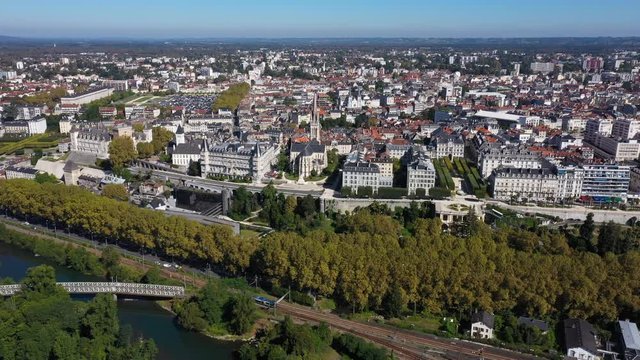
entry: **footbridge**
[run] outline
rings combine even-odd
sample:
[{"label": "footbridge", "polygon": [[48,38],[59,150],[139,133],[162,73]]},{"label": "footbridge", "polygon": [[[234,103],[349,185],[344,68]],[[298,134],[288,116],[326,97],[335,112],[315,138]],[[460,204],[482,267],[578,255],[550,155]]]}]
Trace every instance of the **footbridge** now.
[{"label": "footbridge", "polygon": [[[185,288],[181,286],[155,285],[151,284],[111,282],[58,282],[58,284],[71,294],[81,295],[106,293],[126,297],[131,297],[168,298],[184,297],[185,293]],[[0,286],[0,296],[11,296],[22,290],[22,284],[14,284],[12,285],[4,285]]]}]

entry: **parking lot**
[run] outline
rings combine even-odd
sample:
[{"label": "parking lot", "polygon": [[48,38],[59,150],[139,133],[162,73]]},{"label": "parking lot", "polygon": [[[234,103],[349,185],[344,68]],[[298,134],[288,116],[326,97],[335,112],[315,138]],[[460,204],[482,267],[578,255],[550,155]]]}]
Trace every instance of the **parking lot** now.
[{"label": "parking lot", "polygon": [[174,107],[179,106],[183,106],[187,113],[195,112],[198,110],[203,110],[210,111],[212,107],[214,100],[214,96],[194,95],[177,95],[179,94],[169,96],[159,101],[159,104],[162,106]]}]

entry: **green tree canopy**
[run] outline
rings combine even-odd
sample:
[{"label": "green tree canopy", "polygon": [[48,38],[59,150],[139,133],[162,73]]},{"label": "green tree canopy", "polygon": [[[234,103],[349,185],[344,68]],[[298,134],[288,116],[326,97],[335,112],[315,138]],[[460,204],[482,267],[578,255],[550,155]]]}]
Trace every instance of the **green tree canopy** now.
[{"label": "green tree canopy", "polygon": [[132,138],[127,136],[118,136],[112,140],[109,146],[109,156],[111,163],[114,168],[122,168],[136,158],[137,155]]},{"label": "green tree canopy", "polygon": [[102,195],[109,198],[121,201],[128,201],[129,195],[127,188],[123,185],[119,184],[105,184],[102,189]]}]

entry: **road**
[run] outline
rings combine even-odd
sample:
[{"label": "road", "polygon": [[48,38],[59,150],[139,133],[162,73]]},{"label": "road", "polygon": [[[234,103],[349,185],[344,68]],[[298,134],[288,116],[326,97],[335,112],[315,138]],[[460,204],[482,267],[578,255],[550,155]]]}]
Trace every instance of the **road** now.
[{"label": "road", "polygon": [[508,209],[520,213],[538,213],[558,217],[566,221],[571,220],[584,221],[589,213],[594,213],[594,222],[601,223],[612,221],[620,224],[624,224],[632,217],[640,218],[640,211],[625,211],[619,210],[597,209],[589,208],[575,205],[568,208],[512,205],[502,202],[494,200],[485,200],[486,205],[493,205]]},{"label": "road", "polygon": [[[351,333],[391,350],[398,358],[413,360],[423,359],[427,360],[436,359],[468,360],[475,359],[502,360],[513,359],[533,360],[539,358],[532,356],[462,340],[453,340],[405,330],[387,327],[370,323],[365,323],[344,319],[334,314],[330,314],[318,311],[299,305],[283,302],[278,303],[277,312],[289,315],[293,318],[308,322],[316,323],[325,322],[331,327],[339,331]],[[11,229],[32,235],[43,236],[57,242],[70,242],[62,238],[70,238],[72,242],[84,244],[89,247],[88,250],[99,255],[104,245],[74,234],[69,234],[46,227],[32,224],[26,225],[21,221],[5,217],[1,220]],[[204,286],[207,280],[201,276],[219,276],[209,271],[195,268],[184,265],[180,271],[161,267],[160,270],[165,276],[183,281],[199,287]],[[123,254],[127,256],[122,258],[124,264],[143,270],[154,263],[167,263],[167,261],[151,255],[144,255],[121,248],[116,248]]]},{"label": "road", "polygon": [[[183,186],[209,191],[220,192],[224,189],[233,190],[243,186],[249,191],[254,192],[261,192],[266,185],[253,183],[234,183],[200,178],[166,171],[149,169],[138,167],[131,167],[130,171],[135,174],[140,174],[151,173],[152,177],[164,180],[169,180]],[[308,195],[318,198],[322,195],[324,189],[320,186],[313,184],[283,184],[275,186],[278,191],[286,195],[291,195],[301,197]]]}]

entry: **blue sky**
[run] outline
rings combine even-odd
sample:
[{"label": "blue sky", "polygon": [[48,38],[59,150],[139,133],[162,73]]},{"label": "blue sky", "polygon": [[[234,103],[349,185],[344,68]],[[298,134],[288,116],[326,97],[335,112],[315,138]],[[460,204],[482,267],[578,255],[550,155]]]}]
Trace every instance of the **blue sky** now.
[{"label": "blue sky", "polygon": [[152,38],[175,37],[450,37],[535,37],[558,36],[640,36],[640,23],[637,19],[640,9],[640,0],[364,0],[91,0],[16,0],[2,2],[1,35],[52,37],[139,37]]}]

